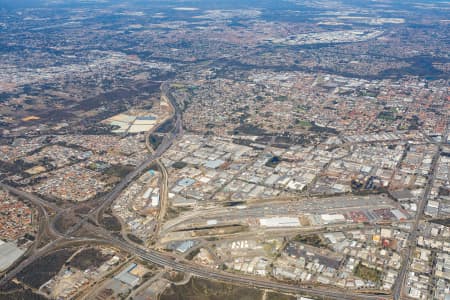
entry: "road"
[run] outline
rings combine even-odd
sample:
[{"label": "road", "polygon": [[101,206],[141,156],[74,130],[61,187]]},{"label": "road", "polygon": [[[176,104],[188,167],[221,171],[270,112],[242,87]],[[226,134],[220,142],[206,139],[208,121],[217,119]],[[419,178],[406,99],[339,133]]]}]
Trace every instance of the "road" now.
[{"label": "road", "polygon": [[[162,83],[161,90],[174,108],[175,127],[173,131],[166,135],[159,147],[144,161],[106,195],[97,201],[98,207],[92,210],[75,226],[65,233],[58,233],[58,237],[42,248],[35,251],[8,273],[0,281],[0,286],[6,283],[39,258],[48,254],[57,249],[74,245],[87,243],[92,244],[105,244],[113,246],[135,255],[145,261],[182,272],[189,273],[200,277],[253,287],[293,293],[305,293],[309,295],[334,299],[365,299],[369,300],[381,298],[377,295],[348,293],[344,290],[333,289],[313,288],[297,285],[282,283],[263,278],[237,275],[191,263],[180,258],[176,258],[170,254],[141,248],[124,240],[116,238],[103,228],[95,225],[103,212],[135,178],[147,169],[163,154],[182,133],[181,113],[177,110],[175,101],[168,92],[168,84]],[[54,226],[48,222],[50,217],[44,207],[51,208],[60,215],[66,212],[36,196],[5,186],[19,196],[29,200],[44,210],[42,218],[46,221],[45,226],[42,230],[55,230]],[[82,238],[70,236],[85,224],[89,227],[89,231],[102,238]],[[90,218],[95,222],[87,222]]]},{"label": "road", "polygon": [[347,293],[345,290],[333,290],[317,288],[310,288],[296,285],[277,282],[262,278],[252,277],[244,275],[237,275],[197,265],[184,260],[178,259],[166,253],[162,253],[154,250],[146,250],[130,244],[125,241],[113,237],[102,228],[97,228],[98,234],[103,233],[106,239],[84,238],[75,238],[71,240],[63,239],[57,240],[40,249],[36,254],[27,258],[23,261],[13,270],[0,280],[0,286],[4,284],[13,278],[37,259],[55,250],[73,245],[89,243],[109,245],[125,251],[134,255],[145,261],[161,266],[170,268],[177,271],[188,273],[199,277],[258,288],[267,289],[283,292],[300,293],[305,293],[309,295],[334,299],[343,299],[354,300],[352,299],[368,300],[383,299],[376,295],[354,294]]},{"label": "road", "polygon": [[[93,220],[98,221],[99,217],[103,212],[120,194],[132,181],[146,170],[169,149],[174,140],[181,136],[183,131],[182,126],[181,115],[173,98],[167,95],[167,98],[174,111],[175,125],[173,131],[169,133],[164,137],[162,142],[154,152],[136,168],[122,179],[120,183],[113,188],[107,195],[99,200],[100,205],[88,215],[95,216]],[[169,93],[169,87],[167,83],[163,83],[161,86],[161,92],[166,95]]]},{"label": "road", "polygon": [[159,233],[160,229],[168,208],[168,173],[166,168],[161,161],[158,160],[157,163],[161,172],[161,176],[160,193],[159,192],[160,198],[160,207],[157,218],[157,227],[155,233]]},{"label": "road", "polygon": [[244,210],[237,206],[229,207],[222,207],[206,208],[199,210],[195,210],[186,212],[177,217],[165,222],[162,228],[162,233],[165,234],[171,231],[175,231],[181,227],[184,228],[206,225],[207,220],[215,220],[220,224],[229,224],[230,222],[239,223],[243,221],[246,222],[248,218],[260,218],[278,216],[289,216],[293,217],[308,213],[314,214],[331,213],[342,213],[354,210],[381,208],[393,208],[397,204],[389,198],[376,196],[354,197],[347,196],[338,198],[334,197],[322,198],[297,198],[296,201],[279,201],[265,202],[247,203]]},{"label": "road", "polygon": [[[179,138],[183,133],[181,114],[176,104],[175,99],[169,95],[169,87],[168,83],[163,83],[161,86],[162,97],[167,99],[168,103],[172,106],[173,114],[172,118],[176,119],[173,130],[164,136],[162,141],[156,150],[155,150],[132,171],[125,176],[115,187],[104,196],[95,201],[96,208],[91,210],[82,220],[69,229],[66,233],[70,235],[78,230],[89,220],[90,220],[98,224],[101,217],[104,212],[118,197],[127,186],[145,171],[167,151],[175,140]],[[68,211],[60,211],[58,215],[53,219],[55,220]],[[54,222],[52,222],[51,227],[56,230]],[[147,134],[146,145],[148,142],[149,133]],[[155,130],[160,126],[156,126],[153,130]],[[74,209],[75,207],[70,208]]]},{"label": "road", "polygon": [[[190,273],[196,276],[210,279],[214,279],[231,283],[286,292],[301,293],[335,299],[380,299],[380,297],[375,295],[360,295],[350,294],[340,290],[326,290],[317,288],[313,288],[276,282],[262,278],[258,278],[242,275],[237,275],[197,265],[181,259],[176,259],[173,255],[152,250],[143,249],[113,236],[103,228],[89,224],[91,232],[103,237],[105,239],[95,238],[60,238],[50,243],[22,262],[4,278],[0,281],[0,285],[11,279],[37,259],[59,248],[72,244],[90,242],[88,243],[108,244],[135,255],[143,260],[165,267],[169,267],[175,270],[182,272]],[[28,197],[26,193],[22,195]],[[44,201],[41,199],[37,198],[37,200]]]},{"label": "road", "polygon": [[55,204],[44,200],[39,197],[29,193],[23,191],[11,186],[4,183],[0,183],[0,187],[9,192],[21,198],[25,199],[42,208],[46,207],[56,212],[58,212],[62,210],[62,209]]},{"label": "road", "polygon": [[[51,237],[59,237],[60,233],[55,230],[53,226],[49,226],[49,222],[50,216],[47,209],[56,213],[62,211],[62,209],[53,203],[44,200],[37,196],[20,190],[16,188],[0,182],[0,188],[1,188],[18,197],[26,200],[30,202],[37,208],[39,215],[39,228],[37,236],[34,244],[31,250],[36,249],[40,242],[44,234],[47,233]],[[29,252],[27,250],[26,254]]]},{"label": "road", "polygon": [[440,154],[441,148],[440,145],[433,158],[432,165],[430,169],[430,177],[428,181],[423,195],[419,203],[415,219],[413,225],[412,230],[408,238],[407,243],[407,248],[406,253],[403,257],[403,262],[397,278],[393,288],[393,294],[394,300],[398,300],[402,298],[403,289],[405,282],[407,273],[414,253],[417,239],[418,231],[418,227],[423,216],[426,205],[428,201],[434,180],[435,175],[439,156]]},{"label": "road", "polygon": [[313,296],[326,297],[337,299],[380,299],[380,296],[374,295],[358,295],[347,293],[346,291],[337,289],[333,290],[325,289],[311,288],[271,281],[263,278],[252,277],[241,274],[237,275],[201,266],[182,260],[180,260],[166,254],[153,250],[145,250],[138,247],[130,245],[120,240],[114,239],[111,244],[135,255],[143,260],[162,266],[171,268],[177,271],[194,274],[196,276],[211,279],[242,285],[285,292],[300,293],[306,293]]}]

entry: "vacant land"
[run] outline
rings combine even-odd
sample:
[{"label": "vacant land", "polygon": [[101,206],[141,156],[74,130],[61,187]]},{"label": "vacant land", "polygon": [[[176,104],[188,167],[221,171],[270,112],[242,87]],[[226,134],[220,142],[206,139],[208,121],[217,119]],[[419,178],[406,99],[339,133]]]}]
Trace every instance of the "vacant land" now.
[{"label": "vacant land", "polygon": [[266,297],[267,300],[295,300],[298,298],[296,297],[291,295],[287,295],[273,292],[267,292]]},{"label": "vacant land", "polygon": [[0,300],[44,300],[48,299],[38,294],[33,293],[31,290],[27,289],[27,290],[16,291],[12,293],[8,293],[2,294],[0,292]]},{"label": "vacant land", "polygon": [[317,234],[314,234],[310,235],[298,235],[292,240],[302,243],[316,247],[327,247],[327,243],[325,243]]},{"label": "vacant land", "polygon": [[269,300],[293,300],[298,299],[294,296],[269,291],[265,292],[261,290],[252,288],[237,286],[215,281],[211,281],[204,279],[192,277],[187,284],[179,286],[173,285],[164,291],[159,300],[237,300],[235,299],[244,300],[260,300],[264,299]]},{"label": "vacant land", "polygon": [[359,277],[365,280],[369,280],[373,282],[380,282],[381,272],[375,269],[371,268],[365,266],[360,263],[355,269],[354,274]]},{"label": "vacant land", "polygon": [[262,291],[255,289],[226,284],[224,283],[197,278],[192,278],[186,285],[178,286],[173,285],[162,294],[160,298],[162,300],[233,300],[237,299],[244,300],[249,300],[262,299],[263,293]]},{"label": "vacant land", "polygon": [[107,215],[101,219],[101,225],[105,227],[107,230],[117,232],[121,231],[121,225],[119,221],[115,216]]},{"label": "vacant land", "polygon": [[75,225],[80,221],[79,217],[72,213],[66,213],[68,214],[63,214],[58,217],[55,222],[55,229],[60,232],[63,233],[67,231],[67,230]]},{"label": "vacant land", "polygon": [[36,289],[56,275],[65,263],[75,251],[71,249],[63,249],[65,250],[60,250],[44,257],[40,258],[20,272],[17,277],[21,281],[27,285]]},{"label": "vacant land", "polygon": [[109,255],[105,255],[98,249],[92,248],[87,249],[83,250],[74,256],[70,262],[70,265],[80,270],[84,270],[94,267],[92,268],[97,268],[106,261],[111,258]]},{"label": "vacant land", "polygon": [[123,178],[124,177],[134,169],[133,166],[122,165],[118,164],[119,165],[114,165],[112,166],[106,170],[105,169],[105,174],[112,176]]}]

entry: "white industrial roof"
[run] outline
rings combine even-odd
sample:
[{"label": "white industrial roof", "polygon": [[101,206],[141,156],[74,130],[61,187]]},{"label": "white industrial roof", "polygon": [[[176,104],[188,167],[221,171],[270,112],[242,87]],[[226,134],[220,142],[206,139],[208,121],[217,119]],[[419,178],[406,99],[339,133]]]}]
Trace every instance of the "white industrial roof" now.
[{"label": "white industrial roof", "polygon": [[269,218],[261,218],[260,221],[260,225],[266,227],[297,227],[301,226],[301,225],[298,218],[292,217],[273,217]]},{"label": "white industrial roof", "polygon": [[0,271],[3,271],[16,261],[25,251],[19,248],[15,245],[12,243],[5,243],[1,241],[0,248]]}]

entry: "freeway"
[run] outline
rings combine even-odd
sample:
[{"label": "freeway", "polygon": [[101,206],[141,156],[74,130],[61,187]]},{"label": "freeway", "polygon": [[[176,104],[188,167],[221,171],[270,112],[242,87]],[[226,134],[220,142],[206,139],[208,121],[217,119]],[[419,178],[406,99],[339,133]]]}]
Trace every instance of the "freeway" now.
[{"label": "freeway", "polygon": [[[361,299],[366,300],[383,299],[376,295],[350,293],[344,290],[319,288],[282,283],[263,278],[252,277],[245,275],[238,275],[194,264],[166,253],[144,249],[113,236],[103,228],[95,225],[103,212],[135,178],[148,168],[156,160],[162,155],[182,133],[181,113],[177,110],[175,101],[168,92],[168,84],[162,83],[161,90],[174,108],[175,126],[174,130],[165,136],[159,147],[144,161],[106,195],[95,202],[99,206],[90,211],[87,216],[65,233],[60,233],[58,237],[42,248],[35,251],[7,274],[0,281],[0,286],[8,282],[38,258],[48,254],[57,249],[80,243],[88,243],[107,244],[130,253],[144,260],[164,267],[168,267],[178,271],[192,274],[196,276],[223,281],[236,284],[293,293],[305,293],[309,295],[334,299]],[[42,207],[48,207],[53,209],[61,215],[67,212],[43,200],[36,196],[17,190],[18,195],[35,203]],[[90,226],[89,230],[102,238],[96,238],[74,237],[70,235],[85,225]],[[54,229],[53,224],[48,223],[49,217],[44,208],[43,217],[45,221],[45,228],[50,226],[50,230]],[[94,222],[87,222],[92,217]],[[76,205],[69,209],[75,209]]]},{"label": "freeway", "polygon": [[[32,261],[31,255],[37,252],[40,244],[46,234],[50,237],[57,237],[58,233],[53,231],[51,226],[49,226],[49,215],[45,207],[50,207],[56,211],[60,208],[54,206],[54,205],[45,201],[37,196],[24,192],[6,184],[0,182],[0,188],[18,197],[29,201],[37,208],[39,216],[39,229],[32,247],[28,248],[21,258],[25,260],[24,264],[31,263]],[[4,274],[10,274],[16,269],[13,265],[4,271]],[[29,262],[25,261],[29,260]]]},{"label": "freeway", "polygon": [[92,231],[104,238],[60,238],[55,240],[39,250],[34,254],[23,261],[13,270],[0,280],[0,286],[13,278],[34,261],[52,251],[72,245],[83,243],[107,244],[135,255],[141,259],[164,267],[168,267],[177,271],[189,273],[199,277],[254,287],[294,293],[306,293],[314,296],[327,297],[333,299],[361,299],[368,300],[381,299],[380,296],[367,294],[352,294],[348,293],[344,290],[329,290],[317,288],[312,288],[272,281],[262,278],[256,278],[244,275],[237,275],[198,265],[189,262],[175,257],[169,254],[151,250],[144,249],[112,236],[108,231],[100,227],[92,227]]},{"label": "freeway", "polygon": [[[157,223],[155,233],[158,234],[161,227],[162,222],[166,214],[168,206],[168,173],[166,168],[159,158],[154,162],[157,164],[158,168],[161,173],[160,193],[160,207],[157,218]],[[177,113],[177,107],[174,99],[168,96],[169,94],[167,84],[161,84],[161,102],[165,102],[170,104],[173,115],[177,115],[177,126],[176,126],[178,134],[181,135],[182,128],[181,123],[181,115]],[[150,143],[150,139],[151,131],[146,136],[146,146],[149,153],[154,153],[154,149],[152,147]]]},{"label": "freeway", "polygon": [[62,209],[53,203],[44,200],[37,196],[30,193],[25,192],[4,183],[0,183],[0,188],[1,188],[22,199],[28,200],[37,208],[39,215],[39,230],[37,235],[36,240],[31,250],[36,248],[45,233],[46,233],[51,237],[59,237],[60,233],[55,230],[53,226],[48,226],[49,221],[50,217],[47,208],[56,213],[62,211]]},{"label": "freeway", "polygon": [[[118,197],[127,186],[147,169],[156,161],[169,149],[173,142],[181,136],[183,132],[181,114],[177,106],[174,98],[169,93],[169,87],[167,83],[162,83],[161,88],[162,98],[167,99],[172,108],[173,114],[172,118],[175,118],[175,125],[172,131],[165,135],[162,141],[156,150],[154,151],[132,171],[125,176],[115,187],[104,196],[92,203],[97,206],[89,212],[82,220],[70,228],[65,234],[70,234],[75,232],[79,229],[89,220],[99,224],[99,221],[105,209],[109,207]],[[58,215],[53,219],[56,220],[68,211],[60,211]],[[56,230],[54,222],[52,222],[51,227]],[[148,142],[149,133],[146,136],[146,145]],[[77,206],[75,206],[70,209],[73,209]],[[155,130],[157,127],[152,130]]]},{"label": "freeway", "polygon": [[159,265],[172,268],[177,271],[190,273],[196,276],[211,279],[242,285],[285,292],[300,293],[306,293],[313,296],[326,297],[334,299],[365,299],[369,300],[376,299],[382,299],[379,295],[352,294],[348,293],[344,290],[335,290],[312,288],[302,286],[276,282],[261,278],[257,278],[244,275],[237,275],[193,264],[183,260],[179,260],[173,257],[154,250],[145,250],[113,238],[112,245],[120,248],[135,255],[143,260]]},{"label": "freeway", "polygon": [[169,93],[169,88],[168,83],[162,83],[161,88],[162,98],[168,99],[173,111],[173,118],[175,118],[175,125],[173,131],[164,136],[163,140],[156,150],[136,168],[122,179],[120,183],[113,188],[107,195],[99,200],[100,205],[89,214],[89,216],[94,216],[94,220],[98,222],[100,216],[106,207],[108,207],[133,180],[151,166],[155,161],[159,159],[172,144],[175,139],[182,135],[182,125],[181,114],[176,104],[175,100]]},{"label": "freeway", "polygon": [[6,283],[18,274],[37,259],[46,255],[52,251],[66,247],[85,243],[110,245],[134,255],[145,261],[161,266],[170,268],[177,271],[189,273],[199,277],[227,282],[235,284],[284,292],[299,293],[305,293],[312,296],[325,297],[332,299],[367,300],[385,299],[377,295],[367,294],[356,294],[348,293],[344,290],[332,290],[314,287],[310,287],[277,282],[262,278],[257,278],[244,275],[237,275],[198,265],[189,262],[175,257],[169,254],[156,251],[143,249],[120,239],[115,238],[102,228],[97,227],[92,229],[98,234],[102,234],[104,238],[61,238],[50,243],[31,256],[22,261],[20,264],[0,280],[0,286]]},{"label": "freeway", "polygon": [[161,229],[162,223],[166,214],[168,207],[168,173],[166,168],[163,163],[159,160],[156,161],[156,162],[158,166],[161,173],[160,195],[160,208],[157,217],[157,222],[155,232],[155,239],[159,234]]},{"label": "freeway", "polygon": [[92,245],[97,244],[107,244],[106,241],[94,238],[84,238],[86,237],[78,238],[69,238],[61,237],[57,239],[52,241],[43,247],[35,251],[30,255],[26,257],[16,266],[1,277],[0,282],[0,287],[7,283],[16,276],[23,270],[34,262],[38,259],[47,255],[53,251],[67,247],[79,246],[88,244]]},{"label": "freeway", "polygon": [[44,200],[39,197],[29,193],[27,193],[23,191],[11,186],[4,183],[0,183],[0,187],[9,192],[19,197],[27,200],[38,206],[43,208],[45,207],[49,208],[54,211],[58,213],[62,209],[55,204]]},{"label": "freeway", "polygon": [[[173,115],[176,119],[173,131],[166,135],[159,146],[147,159],[140,163],[138,167],[128,174],[107,194],[103,197],[95,201],[98,206],[90,211],[87,216],[83,217],[80,221],[70,228],[65,233],[57,231],[55,221],[69,212],[69,211],[77,209],[77,204],[67,209],[63,209],[52,203],[46,201],[35,195],[20,190],[5,184],[1,183],[1,187],[17,196],[27,200],[36,205],[41,216],[38,236],[32,248],[26,253],[28,257],[4,277],[1,282],[5,283],[6,278],[12,278],[11,275],[17,274],[18,270],[22,269],[26,266],[31,263],[47,249],[52,248],[53,244],[62,239],[71,238],[70,235],[78,230],[91,219],[93,218],[95,223],[97,223],[104,210],[108,207],[133,180],[151,166],[151,164],[163,154],[182,133],[182,129],[181,114],[178,109],[174,98],[169,95],[169,84],[164,82],[161,86],[162,98],[166,99],[172,107]],[[39,250],[38,251],[37,247],[45,231],[51,237],[58,238]],[[57,213],[51,223],[49,214],[45,208],[48,208]]]}]

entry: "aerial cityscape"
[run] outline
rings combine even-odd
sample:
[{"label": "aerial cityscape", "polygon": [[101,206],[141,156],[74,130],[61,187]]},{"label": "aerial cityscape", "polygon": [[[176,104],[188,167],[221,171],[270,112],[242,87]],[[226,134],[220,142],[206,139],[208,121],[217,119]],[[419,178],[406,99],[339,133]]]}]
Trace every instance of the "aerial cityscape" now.
[{"label": "aerial cityscape", "polygon": [[312,300],[317,299],[408,300],[450,300],[450,2],[442,0],[75,0],[0,0],[0,300],[117,300]]}]

